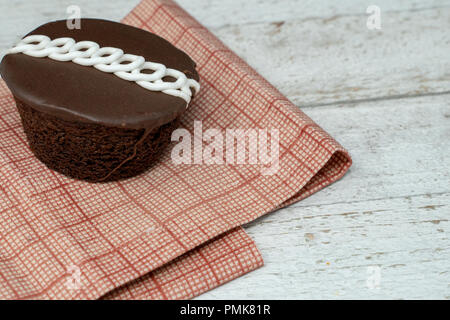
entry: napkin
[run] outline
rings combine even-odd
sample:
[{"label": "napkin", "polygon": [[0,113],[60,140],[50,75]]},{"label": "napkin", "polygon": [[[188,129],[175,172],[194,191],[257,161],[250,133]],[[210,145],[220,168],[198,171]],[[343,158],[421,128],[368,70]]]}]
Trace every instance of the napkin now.
[{"label": "napkin", "polygon": [[[35,158],[29,149],[13,99],[4,82],[0,82],[0,299],[184,299],[193,297],[262,266],[263,260],[255,244],[240,226],[268,213],[302,199],[341,178],[351,165],[351,158],[345,149],[204,27],[172,0],[143,0],[122,22],[158,34],[189,54],[197,64],[202,88],[181,120],[180,128],[193,136],[191,163],[178,163],[172,156],[177,140],[166,150],[157,165],[145,173],[127,180],[107,183],[89,183],[68,178],[49,169]],[[258,165],[247,161],[228,161],[210,164],[195,156],[205,151],[205,145],[195,132],[205,133],[213,128],[216,136],[226,137],[228,130],[242,133],[252,130],[260,135],[273,156],[278,145],[278,161]],[[247,145],[249,159],[254,151]]]}]

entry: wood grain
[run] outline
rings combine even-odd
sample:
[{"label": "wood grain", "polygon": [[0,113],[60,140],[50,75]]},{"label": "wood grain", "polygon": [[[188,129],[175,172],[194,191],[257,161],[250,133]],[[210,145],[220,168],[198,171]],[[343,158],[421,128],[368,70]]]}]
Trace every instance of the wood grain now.
[{"label": "wood grain", "polygon": [[338,1],[318,0],[229,0],[225,1],[221,0],[181,0],[176,1],[181,5],[202,23],[209,28],[213,30],[226,26],[235,25],[246,25],[250,24],[294,21],[325,20],[332,21],[338,17],[355,15],[358,16],[366,16],[366,10],[368,6],[373,5],[379,6],[383,13],[402,13],[434,9],[441,9],[450,7],[450,2],[447,0],[379,0],[375,1],[361,0],[342,0]]},{"label": "wood grain", "polygon": [[[349,173],[340,181],[307,199],[259,219],[245,227],[262,252],[266,265],[260,269],[203,295],[199,299],[215,298],[224,299],[302,299],[306,298],[365,299],[415,299],[450,299],[450,242],[449,238],[450,188],[450,25],[450,0],[425,1],[411,0],[386,1],[343,0],[338,2],[321,0],[226,0],[180,0],[179,3],[278,88],[348,149],[353,156],[354,164]],[[118,20],[137,4],[137,0],[118,0],[111,2],[42,0],[38,2],[21,0],[12,1],[0,0],[0,12],[6,13],[0,23],[0,50],[6,50],[25,33],[43,22],[66,17],[65,9],[70,4],[79,4],[84,16]],[[381,8],[382,30],[376,31],[366,29],[366,7],[374,3]],[[373,270],[380,270],[379,286],[372,287]]]},{"label": "wood grain", "polygon": [[[307,109],[307,113],[350,149],[355,163],[344,179],[306,199],[262,218],[247,226],[246,230],[257,243],[265,261],[265,267],[238,280],[205,294],[199,298],[274,299],[335,299],[373,299],[434,299],[450,298],[449,281],[450,242],[448,238],[450,205],[450,143],[450,108],[447,95],[383,101]],[[367,284],[370,267],[380,267],[380,287],[371,289]]]},{"label": "wood grain", "polygon": [[367,15],[363,9],[360,14],[330,16],[309,19],[293,18],[286,21],[225,26],[213,30],[224,42],[234,50],[259,72],[266,77],[298,106],[312,106],[379,98],[396,98],[425,94],[450,92],[450,32],[442,26],[449,25],[450,17],[450,7],[407,11],[382,12],[382,30],[369,30],[366,26]]}]

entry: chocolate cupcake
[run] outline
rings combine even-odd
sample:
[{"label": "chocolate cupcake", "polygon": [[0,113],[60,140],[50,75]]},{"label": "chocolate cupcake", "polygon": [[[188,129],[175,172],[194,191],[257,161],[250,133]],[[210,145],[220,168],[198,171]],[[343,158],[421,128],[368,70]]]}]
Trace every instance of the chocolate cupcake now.
[{"label": "chocolate cupcake", "polygon": [[30,33],[3,58],[0,72],[14,96],[31,151],[49,168],[71,177],[95,182],[116,180],[135,176],[150,168],[170,140],[171,133],[177,126],[177,120],[186,110],[190,101],[199,88],[196,66],[189,56],[160,37],[146,31],[122,24],[99,19],[81,19],[81,29],[67,29],[65,20],[48,23],[39,27]]}]

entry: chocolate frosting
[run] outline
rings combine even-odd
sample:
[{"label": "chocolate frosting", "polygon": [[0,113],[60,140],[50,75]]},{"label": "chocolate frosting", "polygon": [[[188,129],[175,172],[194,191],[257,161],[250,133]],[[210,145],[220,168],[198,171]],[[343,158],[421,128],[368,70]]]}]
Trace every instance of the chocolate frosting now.
[{"label": "chocolate frosting", "polygon": [[[55,115],[66,120],[96,123],[107,126],[137,129],[150,129],[158,127],[173,120],[184,112],[187,106],[185,100],[160,92],[149,91],[132,82],[121,79],[112,74],[100,71],[93,67],[82,66],[72,62],[61,62],[46,58],[36,58],[20,53],[7,55],[3,58],[0,68],[1,75],[15,97],[37,110]],[[53,39],[63,37],[70,37],[77,41],[95,41],[102,47],[114,47],[122,49],[125,53],[143,56],[146,61],[156,62],[185,73],[187,77],[198,81],[199,77],[195,69],[196,65],[189,56],[162,38],[146,31],[126,25],[106,20],[92,19],[81,19],[81,29],[68,30],[65,20],[47,23],[30,32],[27,36],[34,34],[45,35]]]}]

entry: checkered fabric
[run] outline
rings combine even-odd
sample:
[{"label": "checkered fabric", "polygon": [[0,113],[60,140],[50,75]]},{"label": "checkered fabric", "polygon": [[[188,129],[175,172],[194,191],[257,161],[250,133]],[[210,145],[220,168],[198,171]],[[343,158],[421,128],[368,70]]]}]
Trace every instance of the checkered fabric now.
[{"label": "checkered fabric", "polygon": [[155,167],[140,176],[120,182],[94,184],[70,179],[48,169],[34,157],[27,145],[13,98],[4,83],[0,83],[0,297],[4,299],[130,299],[163,299],[190,298],[261,266],[262,258],[255,245],[240,226],[264,214],[304,198],[342,177],[352,163],[349,155],[340,145],[180,7],[170,0],[144,0],[123,21],[160,35],[185,51],[197,62],[202,88],[182,120],[182,126],[192,132],[194,120],[202,121],[203,129],[216,128],[221,130],[237,128],[277,128],[280,134],[280,169],[275,175],[262,175],[259,167],[252,165],[176,165],[171,161],[169,149]]}]

